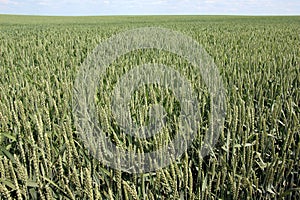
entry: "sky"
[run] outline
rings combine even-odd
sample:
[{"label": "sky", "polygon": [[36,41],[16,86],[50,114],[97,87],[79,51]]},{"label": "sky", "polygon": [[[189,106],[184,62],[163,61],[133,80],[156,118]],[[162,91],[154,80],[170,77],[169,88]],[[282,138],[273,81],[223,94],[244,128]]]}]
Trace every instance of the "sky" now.
[{"label": "sky", "polygon": [[0,0],[0,14],[15,14],[38,15],[50,15],[73,16],[96,15],[300,15],[300,0]]}]

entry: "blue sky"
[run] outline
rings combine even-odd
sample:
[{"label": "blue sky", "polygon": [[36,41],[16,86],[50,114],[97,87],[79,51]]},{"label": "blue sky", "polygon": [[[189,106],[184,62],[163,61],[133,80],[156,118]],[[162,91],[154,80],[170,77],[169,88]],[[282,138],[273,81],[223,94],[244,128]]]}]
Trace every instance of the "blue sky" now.
[{"label": "blue sky", "polygon": [[203,15],[207,14],[246,15],[300,15],[300,0],[0,0],[0,14],[19,14],[42,15],[138,15],[161,14],[192,14]]}]

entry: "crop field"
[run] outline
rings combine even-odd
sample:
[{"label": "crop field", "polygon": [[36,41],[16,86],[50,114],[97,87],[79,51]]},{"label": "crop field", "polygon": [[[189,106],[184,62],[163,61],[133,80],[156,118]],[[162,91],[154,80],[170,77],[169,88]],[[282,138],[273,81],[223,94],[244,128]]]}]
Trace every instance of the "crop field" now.
[{"label": "crop field", "polygon": [[[137,16],[77,17],[47,17],[0,15],[0,199],[111,199],[143,199],[147,200],[164,199],[300,199],[300,17],[195,16]],[[180,128],[178,115],[183,108],[172,91],[157,84],[149,84],[132,91],[129,107],[131,120],[139,126],[149,125],[151,118],[149,114],[152,104],[162,105],[165,112],[166,126],[152,137],[147,139],[131,137],[123,132],[113,114],[110,99],[119,80],[135,66],[145,64],[164,64],[178,72],[189,81],[198,101],[200,115],[194,140],[187,150],[179,157],[166,166],[147,173],[140,172],[132,173],[109,166],[92,154],[93,149],[87,147],[79,133],[74,112],[74,91],[75,81],[82,65],[86,59],[100,43],[124,31],[144,27],[159,27],[177,31],[197,41],[213,60],[222,79],[226,101],[226,112],[225,119],[216,143],[205,157],[201,158],[201,148],[211,120],[210,110],[212,101],[203,77],[197,75],[195,66],[171,52],[157,49],[140,49],[124,54],[112,62],[99,81],[94,98],[98,121],[105,134],[118,148],[140,153],[154,151],[170,142],[175,136]]]}]

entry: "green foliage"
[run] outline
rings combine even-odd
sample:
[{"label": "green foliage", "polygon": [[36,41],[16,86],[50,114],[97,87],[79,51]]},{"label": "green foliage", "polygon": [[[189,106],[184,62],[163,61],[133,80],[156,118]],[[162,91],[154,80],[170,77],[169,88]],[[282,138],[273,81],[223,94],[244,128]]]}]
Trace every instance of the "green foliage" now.
[{"label": "green foliage", "polygon": [[[33,17],[0,15],[0,186],[0,199],[173,199],[271,199],[275,198],[300,199],[300,90],[300,48],[300,17],[234,17],[214,16],[90,17]],[[167,143],[172,137],[176,124],[176,117],[180,106],[171,91],[154,85],[141,88],[133,94],[131,106],[134,120],[142,124],[148,124],[147,112],[151,103],[161,103],[165,108],[169,119],[167,128],[149,141],[134,140],[121,133],[112,119],[110,108],[107,104],[109,95],[117,79],[137,64],[150,63],[166,64],[177,70],[190,81],[198,94],[199,106],[202,111],[202,119],[198,135],[192,146],[182,157],[168,167],[146,174],[129,174],[106,167],[92,157],[76,132],[72,110],[72,102],[73,82],[79,67],[87,56],[100,42],[121,31],[143,26],[160,26],[180,31],[192,37],[200,43],[214,59],[220,71],[227,93],[227,112],[224,129],[213,152],[203,159],[199,158],[200,145],[208,125],[209,97],[206,88],[201,79],[193,74],[193,66],[167,52],[160,52],[155,50],[137,51],[125,55],[114,62],[99,85],[97,96],[97,107],[100,122],[115,143],[131,151],[135,145],[139,151],[150,151]]]}]

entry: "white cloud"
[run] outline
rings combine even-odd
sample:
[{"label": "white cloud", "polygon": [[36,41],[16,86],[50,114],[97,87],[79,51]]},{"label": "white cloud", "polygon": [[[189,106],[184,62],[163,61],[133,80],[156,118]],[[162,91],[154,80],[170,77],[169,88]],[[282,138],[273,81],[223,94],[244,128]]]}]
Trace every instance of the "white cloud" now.
[{"label": "white cloud", "polygon": [[215,0],[205,0],[204,3],[210,4],[214,4],[218,2]]},{"label": "white cloud", "polygon": [[18,5],[21,3],[16,1],[10,0],[0,0],[0,4],[9,5]]},{"label": "white cloud", "polygon": [[41,0],[37,2],[38,5],[47,6],[52,5],[50,4],[52,3],[47,0]]},{"label": "white cloud", "polygon": [[2,4],[6,4],[9,3],[9,0],[0,0],[1,5]]}]

